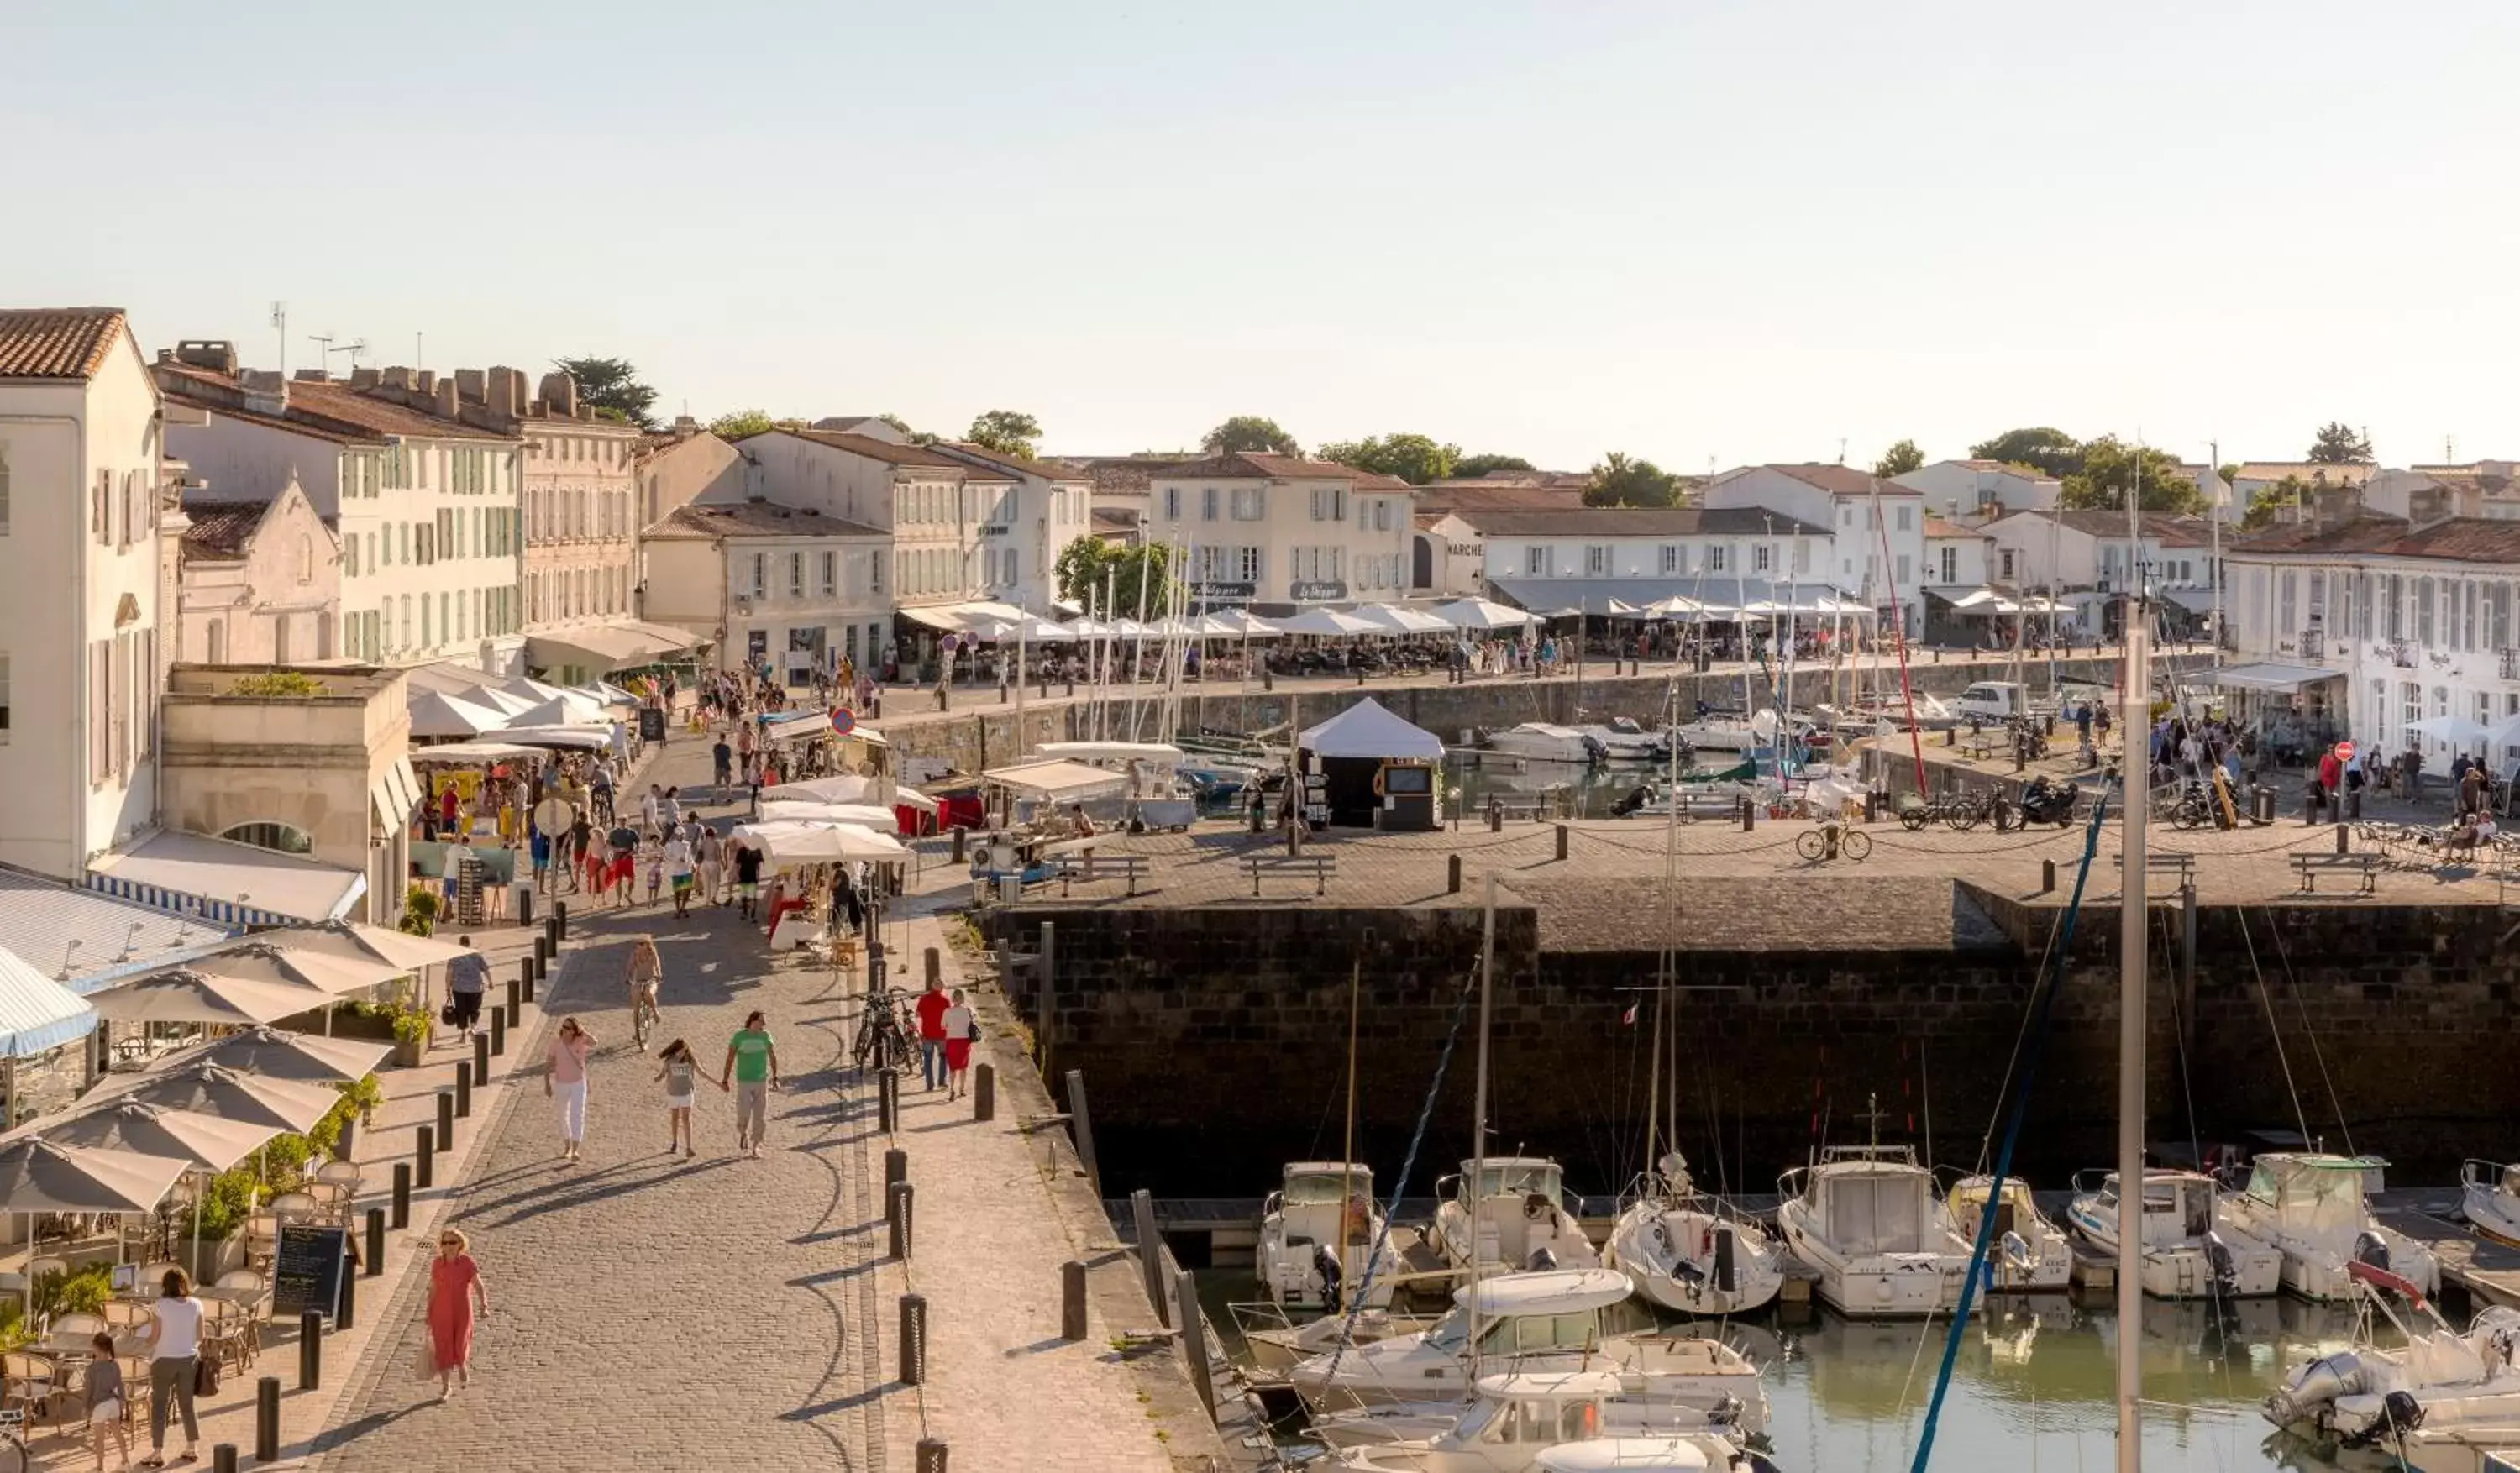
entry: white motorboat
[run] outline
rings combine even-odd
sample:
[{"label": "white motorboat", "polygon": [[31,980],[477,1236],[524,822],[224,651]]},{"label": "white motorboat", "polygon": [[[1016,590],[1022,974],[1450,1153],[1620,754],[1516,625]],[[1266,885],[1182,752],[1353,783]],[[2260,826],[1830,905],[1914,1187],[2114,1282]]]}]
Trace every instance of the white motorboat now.
[{"label": "white motorboat", "polygon": [[1627,1205],[1614,1223],[1602,1262],[1625,1272],[1638,1293],[1662,1308],[1697,1316],[1730,1316],[1762,1308],[1776,1297],[1782,1285],[1782,1253],[1758,1227],[1734,1216],[1719,1202],[1697,1193],[1683,1157],[1674,1152],[1663,1157],[1660,1172],[1647,1178],[1637,1200]]},{"label": "white motorboat", "polygon": [[1920,1317],[1956,1307],[1966,1277],[1970,1255],[1954,1248],[1949,1221],[1937,1197],[1930,1173],[1916,1162],[1911,1147],[1873,1145],[1826,1148],[1818,1164],[1788,1171],[1780,1179],[1778,1220],[1793,1256],[1818,1273],[1822,1299],[1844,1314],[1856,1317]]},{"label": "white motorboat", "polygon": [[1288,1317],[1281,1305],[1273,1303],[1238,1303],[1229,1305],[1244,1342],[1253,1371],[1278,1379],[1304,1361],[1345,1345],[1352,1347],[1425,1330],[1437,1321],[1435,1317],[1397,1315],[1385,1309],[1369,1309],[1351,1314],[1325,1315],[1298,1324]]},{"label": "white motorboat", "polygon": [[1780,723],[1776,710],[1763,707],[1745,718],[1737,715],[1715,715],[1681,724],[1672,730],[1675,736],[1695,750],[1713,752],[1746,752],[1774,745],[1781,728],[1808,746],[1822,734],[1810,719],[1797,715],[1788,723]]},{"label": "white motorboat", "polygon": [[1474,1402],[1450,1406],[1445,1414],[1401,1437],[1337,1445],[1329,1466],[1372,1473],[1520,1473],[1541,1469],[1615,1469],[1735,1470],[1739,1473],[1766,1473],[1769,1465],[1748,1451],[1743,1433],[1721,1406],[1710,1412],[1654,1401],[1645,1377],[1606,1371],[1498,1374],[1480,1379]]},{"label": "white motorboat", "polygon": [[1387,1307],[1397,1280],[1398,1258],[1387,1245],[1383,1215],[1374,1206],[1371,1168],[1332,1162],[1299,1162],[1284,1167],[1282,1187],[1265,1201],[1256,1255],[1260,1277],[1271,1298],[1289,1309],[1345,1309],[1361,1285],[1367,1307]]},{"label": "white motorboat", "polygon": [[2274,1247],[2282,1255],[2282,1288],[2314,1300],[2342,1300],[2356,1293],[2350,1266],[2358,1262],[2396,1273],[2428,1297],[2439,1291],[2439,1264],[2421,1243],[2378,1223],[2369,1212],[2364,1196],[2373,1163],[2364,1158],[2315,1152],[2266,1152],[2255,1157],[2246,1188],[2218,1195],[2222,1219]]},{"label": "white motorboat", "polygon": [[1589,724],[1576,729],[1598,743],[1606,761],[1614,763],[1666,763],[1673,754],[1672,740],[1667,733],[1647,730],[1632,718],[1618,717],[1604,723]]},{"label": "white motorboat", "polygon": [[1179,747],[1163,742],[1058,741],[1039,744],[1024,760],[1069,762],[1118,774],[1126,779],[1126,787],[1116,798],[1089,799],[1080,805],[1099,818],[1123,823],[1134,821],[1148,828],[1185,828],[1196,818],[1196,786],[1180,772],[1186,756]]},{"label": "white motorboat", "polygon": [[1564,1205],[1559,1164],[1546,1158],[1491,1158],[1484,1162],[1483,1176],[1472,1162],[1463,1162],[1461,1174],[1435,1183],[1440,1202],[1435,1219],[1435,1246],[1448,1263],[1465,1270],[1475,1265],[1482,1273],[1559,1268],[1590,1268],[1599,1261],[1595,1249]]},{"label": "white motorboat", "polygon": [[[2061,1292],[2070,1287],[2073,1256],[2069,1235],[2038,1211],[2027,1184],[2018,1178],[2008,1178],[1994,1205],[1995,1224],[1981,1285],[1987,1292]],[[1992,1178],[1972,1175],[1956,1182],[1943,1199],[1952,1240],[1964,1256],[1974,1255],[1976,1235],[1988,1206]]]},{"label": "white motorboat", "polygon": [[[2353,1349],[2303,1362],[2264,1402],[2265,1416],[2279,1427],[2335,1437],[2350,1447],[2376,1445],[2393,1451],[2398,1433],[2420,1430],[2438,1437],[2463,1430],[2520,1428],[2520,1311],[2497,1307],[2480,1311],[2464,1333],[2452,1329],[2413,1282],[2398,1274],[2356,1262],[2347,1281],[2367,1303],[2362,1328]],[[2405,1343],[2384,1349],[2374,1342],[2370,1314],[2375,1311],[2393,1324]],[[2397,1300],[2404,1300],[2410,1313],[2400,1315]]]},{"label": "white motorboat", "polygon": [[[1501,1275],[1476,1284],[1476,1317],[1469,1285],[1456,1292],[1454,1310],[1428,1330],[1331,1350],[1296,1364],[1287,1374],[1288,1383],[1316,1413],[1317,1434],[1328,1413],[1400,1404],[1401,1409],[1379,1418],[1358,1418],[1326,1434],[1360,1442],[1389,1441],[1392,1416],[1458,1416],[1477,1374],[1610,1369],[1647,1377],[1659,1402],[1710,1410],[1737,1402],[1740,1424],[1754,1431],[1764,1426],[1768,1409],[1757,1367],[1732,1348],[1715,1340],[1685,1336],[1604,1333],[1603,1317],[1627,1301],[1631,1289],[1624,1276],[1608,1270],[1585,1269]],[[1468,1343],[1473,1317],[1480,1328],[1478,1345]]]},{"label": "white motorboat", "polygon": [[[2253,1235],[2217,1221],[2218,1185],[2203,1174],[2166,1169],[2145,1170],[2140,1226],[2143,1293],[2161,1299],[2248,1298],[2276,1295],[2281,1290],[2282,1253]],[[2077,1179],[2066,1218],[2073,1230],[2099,1252],[2116,1254],[2119,1178],[2114,1172],[2096,1177],[2087,1173]]]},{"label": "white motorboat", "polygon": [[2483,1234],[2508,1244],[2520,1247],[2520,1164],[2499,1164],[2471,1159],[2462,1168],[2463,1211],[2470,1225]]},{"label": "white motorboat", "polygon": [[1581,729],[1532,721],[1499,731],[1481,733],[1480,750],[1490,755],[1564,763],[1589,764],[1604,760],[1607,754],[1601,741]]}]

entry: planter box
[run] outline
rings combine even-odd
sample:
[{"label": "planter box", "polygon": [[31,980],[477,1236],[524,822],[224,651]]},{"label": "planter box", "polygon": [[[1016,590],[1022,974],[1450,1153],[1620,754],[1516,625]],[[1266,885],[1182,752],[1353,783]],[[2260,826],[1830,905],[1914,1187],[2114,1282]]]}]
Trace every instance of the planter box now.
[{"label": "planter box", "polygon": [[419,1040],[397,1041],[393,1061],[399,1068],[417,1068],[423,1065],[429,1039],[425,1036]]}]

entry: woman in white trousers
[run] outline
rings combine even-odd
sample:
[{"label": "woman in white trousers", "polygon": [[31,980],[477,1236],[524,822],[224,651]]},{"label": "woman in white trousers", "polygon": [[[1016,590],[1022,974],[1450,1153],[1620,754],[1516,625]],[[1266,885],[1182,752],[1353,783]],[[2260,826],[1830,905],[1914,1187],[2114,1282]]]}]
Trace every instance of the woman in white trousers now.
[{"label": "woman in white trousers", "polygon": [[575,1160],[580,1156],[585,1127],[588,1085],[586,1063],[597,1042],[572,1016],[562,1019],[560,1030],[547,1050],[546,1094],[558,1100],[564,1160]]}]

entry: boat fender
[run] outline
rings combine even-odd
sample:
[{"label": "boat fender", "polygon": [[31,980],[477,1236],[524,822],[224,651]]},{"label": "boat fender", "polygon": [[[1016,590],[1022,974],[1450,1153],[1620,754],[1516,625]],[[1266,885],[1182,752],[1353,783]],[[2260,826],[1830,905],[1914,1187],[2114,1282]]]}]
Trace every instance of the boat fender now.
[{"label": "boat fender", "polygon": [[1328,1246],[1316,1243],[1313,1252],[1313,1267],[1323,1285],[1323,1304],[1331,1315],[1341,1312],[1341,1289],[1343,1277],[1343,1266]]},{"label": "boat fender", "polygon": [[2217,1232],[2209,1230],[2202,1238],[2203,1253],[2208,1264],[2213,1283],[2218,1292],[2227,1296],[2236,1292],[2238,1285],[2238,1272],[2235,1259],[2224,1238]]},{"label": "boat fender", "polygon": [[1542,1272],[1558,1268],[1556,1257],[1552,1251],[1545,1246],[1533,1250],[1525,1267],[1527,1272]]},{"label": "boat fender", "polygon": [[2026,1272],[2034,1267],[2036,1262],[2027,1242],[2018,1231],[2007,1230],[2002,1234],[2000,1245],[2001,1255],[2005,1265],[2013,1270]]},{"label": "boat fender", "polygon": [[2378,1232],[2366,1228],[2356,1236],[2354,1254],[2357,1261],[2372,1268],[2386,1272],[2391,1270],[2391,1258],[2388,1243]]}]

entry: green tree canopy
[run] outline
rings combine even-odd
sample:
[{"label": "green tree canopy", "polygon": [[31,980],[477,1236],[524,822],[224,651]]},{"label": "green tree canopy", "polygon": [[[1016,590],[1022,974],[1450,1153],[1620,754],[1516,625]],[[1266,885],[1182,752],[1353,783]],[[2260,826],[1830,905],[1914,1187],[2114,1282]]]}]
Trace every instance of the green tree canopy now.
[{"label": "green tree canopy", "polygon": [[781,422],[775,420],[764,411],[757,409],[745,409],[719,416],[707,425],[708,431],[722,439],[732,441],[782,427]]},{"label": "green tree canopy", "polygon": [[[1079,536],[1062,549],[1053,567],[1063,600],[1081,605],[1097,617],[1135,616],[1142,607],[1152,617],[1168,607],[1171,577],[1170,551],[1165,545],[1116,547],[1091,536]],[[1109,604],[1105,606],[1106,580],[1110,589]]]},{"label": "green tree canopy", "polygon": [[556,359],[554,364],[576,380],[581,401],[606,418],[652,429],[650,412],[658,391],[639,379],[635,367],[625,359],[587,356]]},{"label": "green tree canopy", "polygon": [[1461,457],[1455,464],[1451,475],[1463,478],[1476,478],[1497,470],[1536,471],[1536,468],[1528,461],[1518,456],[1485,453]]},{"label": "green tree canopy", "polygon": [[1609,453],[1592,469],[1591,479],[1582,496],[1586,506],[1670,507],[1678,500],[1678,477],[1661,470],[1649,461],[1635,460],[1620,452]]},{"label": "green tree canopy", "polygon": [[2194,513],[2204,509],[2203,493],[2172,455],[2156,448],[2132,446],[2106,434],[2078,446],[2084,469],[2063,478],[2059,504],[2070,510],[2125,510],[2130,487],[2138,488],[2138,507],[2147,512]]},{"label": "green tree canopy", "polygon": [[1366,470],[1394,476],[1419,486],[1452,474],[1461,455],[1458,446],[1439,444],[1429,437],[1414,433],[1398,433],[1352,442],[1334,442],[1319,448],[1321,458]]},{"label": "green tree canopy", "polygon": [[2261,487],[2253,494],[2240,523],[2243,529],[2256,530],[2273,523],[2282,512],[2307,505],[2319,489],[2297,474],[2288,474],[2278,482]]},{"label": "green tree canopy", "polygon": [[1032,416],[1022,412],[992,410],[977,416],[971,424],[967,436],[969,442],[988,450],[1028,460],[1034,457],[1042,431],[1039,422]]},{"label": "green tree canopy", "polygon": [[1302,455],[1301,445],[1286,431],[1268,417],[1233,416],[1209,431],[1202,441],[1202,449],[1210,455],[1253,452],[1263,452],[1293,456]]},{"label": "green tree canopy", "polygon": [[2024,466],[2060,480],[2085,469],[2084,448],[2069,435],[2051,426],[2035,426],[2010,430],[1969,448],[1970,457]]},{"label": "green tree canopy", "polygon": [[1902,439],[1889,448],[1874,465],[1872,472],[1876,477],[1886,479],[1920,469],[1925,463],[1925,456],[1912,439]]},{"label": "green tree canopy", "polygon": [[2367,436],[2341,422],[2331,422],[2318,428],[2307,458],[2311,463],[2325,465],[2370,465],[2376,463],[2371,443]]}]

